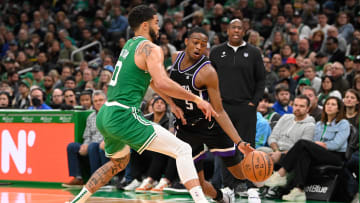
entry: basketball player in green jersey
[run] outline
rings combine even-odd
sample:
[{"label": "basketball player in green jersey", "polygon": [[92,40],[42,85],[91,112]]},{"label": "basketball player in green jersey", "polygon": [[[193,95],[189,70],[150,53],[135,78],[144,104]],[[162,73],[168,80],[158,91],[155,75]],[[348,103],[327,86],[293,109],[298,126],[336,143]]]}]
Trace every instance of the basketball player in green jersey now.
[{"label": "basketball player in green jersey", "polygon": [[[205,197],[200,185],[199,181],[192,158],[192,151],[190,146],[186,143],[180,140],[168,131],[157,124],[151,122],[142,117],[139,108],[144,95],[149,85],[161,96],[171,97],[194,102],[201,111],[205,114],[205,118],[211,120],[212,116],[216,117],[218,116],[210,104],[201,98],[187,91],[168,77],[163,66],[164,57],[160,47],[152,43],[158,36],[159,29],[158,22],[158,18],[155,11],[147,6],[141,5],[134,8],[129,14],[128,20],[131,27],[135,33],[135,37],[127,41],[121,52],[114,71],[113,76],[109,84],[108,95],[108,100],[100,110],[97,116],[97,127],[104,137],[106,155],[112,159],[96,171],[72,202],[73,203],[85,202],[90,196],[102,186],[106,184],[112,177],[125,168],[129,161],[131,148],[140,153],[145,150],[149,150],[161,153],[175,158],[180,179],[190,193],[196,203],[203,203],[208,202]],[[170,106],[175,107],[171,109],[178,118],[182,118],[181,111],[174,103],[170,101]]]}]

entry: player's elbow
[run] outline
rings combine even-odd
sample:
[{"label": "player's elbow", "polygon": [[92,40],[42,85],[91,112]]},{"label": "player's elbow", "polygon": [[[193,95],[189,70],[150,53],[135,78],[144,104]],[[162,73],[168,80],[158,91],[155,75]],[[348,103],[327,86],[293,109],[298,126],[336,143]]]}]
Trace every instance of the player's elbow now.
[{"label": "player's elbow", "polygon": [[163,79],[161,80],[154,81],[154,84],[155,88],[161,91],[163,91],[167,89],[168,85],[168,82],[167,84],[166,80]]}]

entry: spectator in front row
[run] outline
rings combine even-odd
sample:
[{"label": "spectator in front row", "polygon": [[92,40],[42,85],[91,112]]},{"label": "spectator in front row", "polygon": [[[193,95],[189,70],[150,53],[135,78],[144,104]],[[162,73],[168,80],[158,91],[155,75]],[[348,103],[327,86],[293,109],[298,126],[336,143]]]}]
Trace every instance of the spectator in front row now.
[{"label": "spectator in front row", "polygon": [[273,129],[275,125],[280,118],[282,116],[276,112],[275,112],[273,108],[269,107],[270,100],[269,95],[269,94],[265,92],[262,99],[259,102],[257,107],[257,111],[261,113],[263,117],[267,120],[270,125],[271,129]]},{"label": "spectator in front row", "polygon": [[91,109],[92,107],[92,92],[94,91],[90,90],[85,90],[80,93],[80,95],[79,102],[82,107],[86,110]]},{"label": "spectator in front row", "polygon": [[94,172],[107,161],[105,157],[105,152],[98,147],[103,141],[103,137],[100,133],[96,127],[96,115],[102,106],[106,101],[106,95],[101,91],[95,91],[93,94],[93,106],[96,111],[89,115],[87,119],[86,126],[83,136],[84,140],[82,144],[74,142],[69,144],[67,148],[67,152],[69,168],[69,175],[74,177],[70,182],[61,184],[64,187],[81,187],[84,183],[81,171],[82,168],[87,161],[90,165],[90,171],[91,175]]},{"label": "spectator in front row", "polygon": [[1,91],[0,94],[0,109],[6,109],[11,108],[11,98],[9,93],[4,91]]},{"label": "spectator in front row", "polygon": [[44,98],[45,100],[46,96],[44,92],[41,88],[37,86],[32,86],[34,87],[30,90],[31,106],[27,109],[34,110],[40,110],[53,109],[44,103]]},{"label": "spectator in front row", "polygon": [[51,103],[50,106],[54,109],[60,109],[62,105],[64,100],[63,91],[61,89],[57,88],[55,90],[54,88],[51,99]]},{"label": "spectator in front row", "polygon": [[20,81],[19,86],[18,94],[16,95],[15,96],[13,103],[14,108],[23,109],[28,109],[30,106],[30,83],[26,80],[24,79]]},{"label": "spectator in front row", "polygon": [[63,92],[65,105],[67,106],[67,109],[73,109],[77,104],[76,96],[76,92],[72,89],[65,89]]},{"label": "spectator in front row", "polygon": [[271,148],[273,152],[270,152],[270,155],[274,162],[275,163],[279,163],[281,157],[285,155],[293,146],[298,140],[303,139],[308,140],[312,140],[314,135],[315,125],[315,119],[307,114],[310,108],[310,100],[304,95],[300,95],[295,98],[293,107],[294,109],[293,114],[286,114],[282,116],[275,126],[268,140],[268,143]]},{"label": "spectator in front row", "polygon": [[257,112],[256,132],[255,141],[255,148],[259,148],[262,147],[267,146],[267,140],[271,133],[271,128],[268,122],[262,115],[260,112]]},{"label": "spectator in front row", "polygon": [[312,166],[322,164],[341,166],[345,158],[345,153],[347,146],[347,142],[350,132],[350,123],[345,119],[343,111],[343,105],[340,99],[336,97],[328,97],[324,104],[321,121],[316,124],[315,133],[313,140],[314,142],[306,140],[301,140],[296,143],[284,157],[281,162],[282,167],[267,180],[265,181],[265,185],[270,186],[277,186],[286,185],[287,181],[286,176],[287,172],[293,172],[296,174],[293,181],[295,185],[295,188],[291,190],[289,194],[282,197],[283,200],[292,201],[305,201],[306,199],[305,193],[303,190],[309,174],[309,171]]},{"label": "spectator in front row", "polygon": [[289,105],[290,101],[290,93],[289,89],[286,85],[282,84],[278,84],[275,90],[275,93],[276,101],[272,107],[274,110],[282,116],[284,114],[293,112],[293,108]]},{"label": "spectator in front row", "polygon": [[[171,174],[166,174],[171,171],[165,171],[166,167],[168,163],[172,158],[166,156],[158,153],[149,151],[144,153],[144,156],[151,154],[151,160],[149,166],[146,171],[147,176],[142,182],[140,186],[135,189],[137,191],[146,191],[151,190],[155,192],[162,192],[164,188],[169,186],[172,181],[176,178],[176,173],[172,172]],[[166,114],[167,106],[165,101],[160,97],[155,97],[152,106],[154,111],[150,114],[145,115],[145,118],[156,123],[157,123],[167,129],[169,128],[169,119]],[[139,161],[141,156],[132,153],[131,158],[131,162],[134,161],[138,163],[130,166],[131,170],[141,170],[137,168],[141,165]],[[162,174],[165,174],[165,177],[162,177]],[[170,163],[175,163],[174,160]]]}]

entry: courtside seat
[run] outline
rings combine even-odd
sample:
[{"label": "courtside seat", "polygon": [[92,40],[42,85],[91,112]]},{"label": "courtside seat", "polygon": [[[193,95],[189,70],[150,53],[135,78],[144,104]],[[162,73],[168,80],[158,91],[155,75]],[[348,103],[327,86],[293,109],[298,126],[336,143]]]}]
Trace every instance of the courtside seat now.
[{"label": "courtside seat", "polygon": [[[347,182],[350,178],[346,172],[345,163],[340,166],[328,165],[318,165],[313,167],[310,172],[304,189],[306,194],[307,200],[326,201],[349,202],[352,198],[347,190]],[[348,139],[348,150],[352,148],[354,144],[352,140],[359,136],[358,129],[351,125],[350,135]],[[345,157],[347,161],[350,157],[351,153],[347,152]]]}]

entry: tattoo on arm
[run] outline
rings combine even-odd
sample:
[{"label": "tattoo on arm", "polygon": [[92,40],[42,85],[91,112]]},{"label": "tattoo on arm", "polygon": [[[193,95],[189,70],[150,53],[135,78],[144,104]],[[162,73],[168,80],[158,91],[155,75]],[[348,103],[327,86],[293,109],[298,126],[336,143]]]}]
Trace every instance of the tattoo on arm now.
[{"label": "tattoo on arm", "polygon": [[154,46],[148,43],[145,44],[140,48],[137,50],[137,54],[140,54],[145,53],[146,57],[148,57],[151,53],[153,47],[154,49]]}]

